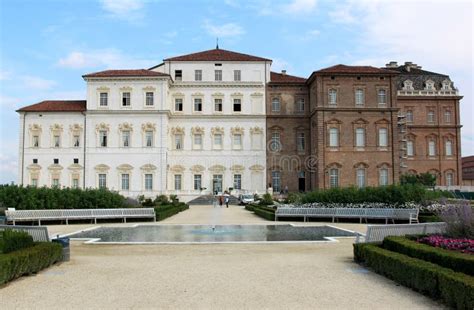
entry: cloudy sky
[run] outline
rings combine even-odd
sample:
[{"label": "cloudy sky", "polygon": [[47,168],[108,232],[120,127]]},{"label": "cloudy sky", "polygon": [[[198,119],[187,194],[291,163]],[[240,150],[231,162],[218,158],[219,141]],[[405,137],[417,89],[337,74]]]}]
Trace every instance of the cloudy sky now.
[{"label": "cloudy sky", "polygon": [[273,70],[285,69],[291,74],[308,77],[312,71],[339,63],[381,66],[391,60],[400,62],[411,61],[428,70],[449,74],[464,97],[461,103],[461,118],[463,125],[462,154],[474,155],[473,58],[473,6],[471,1],[392,1],[255,0],[244,1],[232,0],[186,0],[78,0],[74,1],[58,0],[1,0],[0,8],[0,183],[16,181],[18,157],[18,121],[17,108],[47,99],[85,99],[85,84],[81,77],[85,73],[111,68],[147,68],[157,64],[165,57],[214,48],[215,38],[219,37],[219,47],[273,59]]}]

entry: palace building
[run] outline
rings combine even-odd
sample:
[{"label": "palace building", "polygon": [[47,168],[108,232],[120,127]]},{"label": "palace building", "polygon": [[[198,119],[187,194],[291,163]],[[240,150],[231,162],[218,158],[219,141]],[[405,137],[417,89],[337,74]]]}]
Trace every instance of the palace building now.
[{"label": "palace building", "polygon": [[19,183],[23,185],[108,188],[130,197],[141,195],[176,194],[186,201],[202,195],[229,190],[233,192],[301,191],[342,186],[375,186],[397,183],[401,174],[428,172],[436,174],[438,184],[448,186],[461,184],[459,102],[461,98],[448,76],[423,70],[410,62],[400,66],[393,62],[383,68],[338,65],[313,72],[308,79],[271,71],[272,60],[217,48],[211,50],[169,58],[151,69],[123,70],[109,70],[83,75],[87,88],[87,100],[47,100],[19,109],[20,120]]}]

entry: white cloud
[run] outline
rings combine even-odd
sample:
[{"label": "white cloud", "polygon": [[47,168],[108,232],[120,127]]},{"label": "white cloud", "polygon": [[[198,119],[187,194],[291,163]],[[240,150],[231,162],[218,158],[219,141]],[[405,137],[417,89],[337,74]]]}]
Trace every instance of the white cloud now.
[{"label": "white cloud", "polygon": [[116,49],[103,49],[101,50],[77,51],[70,52],[67,56],[60,58],[57,64],[61,67],[74,69],[93,68],[111,68],[115,69],[136,68],[145,68],[150,67],[159,62],[155,60],[138,58],[136,58],[125,54],[121,51]]},{"label": "white cloud", "polygon": [[247,7],[256,11],[260,15],[275,15],[280,16],[299,17],[303,15],[308,15],[314,12],[317,6],[317,0],[294,0],[281,2],[277,1],[267,0],[257,0],[248,5]]},{"label": "white cloud", "polygon": [[290,3],[282,6],[284,13],[293,14],[302,14],[302,13],[306,14],[312,12],[316,7],[317,1],[315,0],[292,0]]},{"label": "white cloud", "polygon": [[124,20],[133,21],[137,20],[141,17],[143,17],[144,11],[144,2],[146,1],[140,0],[100,0],[103,9],[109,14],[109,16]]},{"label": "white cloud", "polygon": [[289,62],[281,58],[275,57],[268,57],[266,58],[272,59],[272,64],[271,68],[273,72],[281,72],[282,70],[286,70],[288,74],[292,74],[290,73],[293,72],[293,68]]},{"label": "white cloud", "polygon": [[245,33],[244,29],[239,25],[235,23],[228,23],[220,25],[216,25],[211,23],[210,21],[206,20],[204,23],[204,28],[208,33],[209,34],[216,37],[232,37],[241,35]]},{"label": "white cloud", "polygon": [[25,89],[44,90],[48,90],[52,88],[57,84],[55,81],[33,76],[23,76],[20,78],[22,82]]}]

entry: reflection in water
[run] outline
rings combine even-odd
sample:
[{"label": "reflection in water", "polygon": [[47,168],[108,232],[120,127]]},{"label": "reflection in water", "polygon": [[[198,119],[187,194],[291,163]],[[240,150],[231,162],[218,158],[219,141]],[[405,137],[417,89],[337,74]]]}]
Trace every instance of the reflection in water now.
[{"label": "reflection in water", "polygon": [[102,242],[234,242],[257,241],[307,241],[324,240],[324,237],[353,236],[356,234],[329,226],[307,227],[294,227],[290,225],[216,225],[214,229],[208,225],[144,225],[146,226],[128,227],[103,227],[71,235],[71,238],[100,238]]}]

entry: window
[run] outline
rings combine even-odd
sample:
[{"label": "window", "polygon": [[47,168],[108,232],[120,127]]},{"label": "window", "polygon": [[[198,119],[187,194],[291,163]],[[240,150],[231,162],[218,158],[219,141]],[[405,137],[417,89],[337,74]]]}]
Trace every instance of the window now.
[{"label": "window", "polygon": [[175,70],[175,80],[177,81],[181,81],[182,79],[182,70]]},{"label": "window", "polygon": [[448,139],[445,143],[445,150],[446,156],[451,156],[453,155],[452,142],[449,140]]},{"label": "window", "polygon": [[357,128],[356,131],[356,147],[364,147],[365,145],[365,129],[363,128]]},{"label": "window", "polygon": [[214,147],[216,148],[220,148],[218,149],[222,148],[222,134],[214,134]]},{"label": "window", "polygon": [[122,106],[124,107],[128,107],[130,106],[130,102],[131,94],[130,92],[123,92],[122,95]]},{"label": "window", "polygon": [[146,95],[146,106],[153,106],[154,104],[154,93],[152,92],[146,92],[145,97]]},{"label": "window", "polygon": [[358,168],[356,172],[357,180],[357,186],[360,188],[365,187],[366,183],[366,173],[364,168]]},{"label": "window", "polygon": [[379,137],[378,136],[379,143],[379,147],[387,147],[388,145],[388,132],[387,128],[379,128],[379,133],[378,131]]},{"label": "window", "polygon": [[32,178],[31,180],[31,184],[33,187],[37,187],[38,183],[38,179],[36,178]]},{"label": "window", "polygon": [[183,146],[183,142],[182,139],[183,141],[182,137],[183,138],[182,134],[175,134],[174,140],[175,144],[175,150],[181,150]]},{"label": "window", "polygon": [[413,89],[413,82],[409,80],[406,80],[402,83],[404,84],[403,89],[408,91],[412,91]]},{"label": "window", "polygon": [[202,134],[194,134],[193,138],[194,140],[194,149],[202,149]]},{"label": "window", "polygon": [[430,123],[434,123],[435,121],[435,112],[432,110],[430,110],[429,112],[428,110],[427,121]]},{"label": "window", "polygon": [[101,92],[99,96],[100,96],[100,98],[99,105],[103,107],[103,106],[107,106],[108,104],[108,93],[106,92]]},{"label": "window", "polygon": [[304,112],[305,108],[305,102],[304,98],[299,98],[297,101],[297,111],[300,112]]},{"label": "window", "polygon": [[379,185],[382,186],[387,186],[389,181],[388,178],[388,170],[387,168],[383,168],[379,170]]},{"label": "window", "polygon": [[280,171],[272,171],[272,184],[273,192],[280,192],[281,190],[281,176]]},{"label": "window", "polygon": [[59,164],[59,159],[58,158],[54,158],[53,161],[54,164]]},{"label": "window", "polygon": [[274,132],[273,134],[272,132],[271,142],[270,146],[271,150],[272,151],[276,152],[281,150],[280,132]]},{"label": "window", "polygon": [[241,149],[242,147],[242,135],[240,134],[234,134],[233,137],[233,145],[234,149]]},{"label": "window", "polygon": [[215,99],[214,100],[214,104],[215,112],[222,112],[223,109],[222,100],[223,99],[217,98]]},{"label": "window", "polygon": [[434,88],[434,82],[429,80],[429,81],[426,82],[425,87],[426,90],[433,90]]},{"label": "window", "polygon": [[175,98],[175,111],[183,111],[183,99],[181,98]]},{"label": "window", "polygon": [[60,136],[58,135],[54,135],[53,139],[54,141],[54,146],[55,148],[59,148],[60,146]]},{"label": "window", "polygon": [[364,90],[360,89],[357,89],[355,92],[355,104],[361,106],[359,105],[364,105]]},{"label": "window", "polygon": [[146,131],[145,133],[146,147],[153,147],[153,140],[154,136],[153,131]]},{"label": "window", "polygon": [[38,159],[34,159],[32,160],[33,164],[37,164],[38,163]]},{"label": "window", "polygon": [[451,123],[451,112],[448,110],[446,110],[444,116],[445,123],[449,123],[447,124]]},{"label": "window", "polygon": [[53,176],[52,183],[52,187],[58,187],[60,186],[59,179],[60,178],[54,177]]},{"label": "window", "polygon": [[194,177],[194,190],[201,190],[202,186],[202,175],[198,174],[195,174]]},{"label": "window", "polygon": [[122,174],[121,177],[121,189],[123,190],[127,190],[128,192],[129,188],[129,176],[130,178],[129,174]]},{"label": "window", "polygon": [[34,135],[32,141],[33,148],[34,146],[35,148],[39,147],[39,137],[38,135]]},{"label": "window", "polygon": [[234,99],[233,102],[233,111],[236,112],[241,112],[241,99]]},{"label": "window", "polygon": [[332,188],[335,188],[339,186],[339,169],[335,168],[331,168],[333,169],[330,169],[329,173],[330,183],[329,181],[331,189]]},{"label": "window", "polygon": [[239,190],[243,189],[242,188],[241,186],[242,180],[242,175],[240,174],[234,174],[234,181],[233,183],[234,189]]},{"label": "window", "polygon": [[412,110],[408,110],[406,113],[406,121],[410,123],[414,122],[413,121],[413,112]]},{"label": "window", "polygon": [[301,152],[305,151],[305,134],[303,133],[298,133],[297,136],[297,151]]},{"label": "window", "polygon": [[449,186],[453,186],[454,184],[454,174],[452,172],[448,172],[447,174],[446,172],[446,185]]},{"label": "window", "polygon": [[104,189],[107,187],[107,178],[106,174],[99,174],[98,176],[99,188]]},{"label": "window", "polygon": [[125,147],[129,147],[130,145],[130,131],[122,131],[122,146]]},{"label": "window", "polygon": [[215,81],[222,81],[222,70],[215,70]]},{"label": "window", "polygon": [[202,99],[200,98],[194,98],[194,111],[197,112],[201,112],[202,110]]},{"label": "window", "polygon": [[407,148],[407,156],[414,156],[414,142],[410,140],[406,142]]},{"label": "window", "polygon": [[182,186],[182,176],[178,174],[179,175],[174,175],[174,189],[177,190],[181,190]]},{"label": "window", "polygon": [[241,70],[234,70],[234,81],[241,81]]},{"label": "window", "polygon": [[431,156],[435,156],[436,154],[436,152],[435,141],[429,141],[428,150],[428,155]]},{"label": "window", "polygon": [[202,81],[202,70],[195,70],[195,81]]},{"label": "window", "polygon": [[153,190],[153,174],[145,174],[145,190],[149,191]]},{"label": "window", "polygon": [[73,178],[72,181],[72,188],[76,189],[79,188],[79,179],[77,178]]},{"label": "window", "polygon": [[332,147],[338,147],[339,145],[339,129],[337,128],[330,128],[329,133],[329,146]]},{"label": "window", "polygon": [[379,89],[378,92],[378,104],[381,105],[385,105],[387,103],[387,99],[386,90],[384,89]]},{"label": "window", "polygon": [[334,89],[330,89],[328,94],[329,96],[329,104],[332,105],[336,105],[337,103],[337,91]]},{"label": "window", "polygon": [[80,136],[78,135],[74,135],[73,138],[73,146],[75,147],[79,147],[80,145]]},{"label": "window", "polygon": [[280,99],[278,98],[273,98],[272,101],[272,111],[275,112],[279,112],[280,110]]},{"label": "window", "polygon": [[451,85],[450,81],[446,80],[445,79],[442,83],[442,89],[445,90],[451,90]]},{"label": "window", "polygon": [[74,164],[79,164],[79,159],[78,158],[74,158],[73,161]]}]

